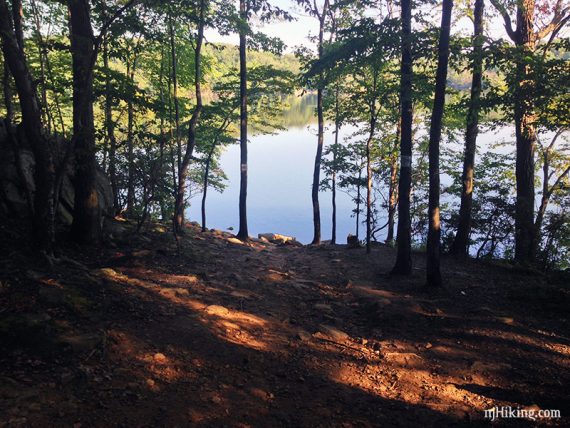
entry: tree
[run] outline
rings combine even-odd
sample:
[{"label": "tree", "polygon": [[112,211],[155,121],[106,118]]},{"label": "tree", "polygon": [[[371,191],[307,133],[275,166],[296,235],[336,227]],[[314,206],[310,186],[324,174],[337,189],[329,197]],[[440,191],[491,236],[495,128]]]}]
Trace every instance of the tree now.
[{"label": "tree", "polygon": [[473,48],[471,93],[466,121],[465,146],[463,167],[461,201],[457,231],[450,253],[460,256],[468,256],[469,240],[471,230],[472,210],[474,167],[477,139],[479,128],[479,118],[483,68],[483,32],[484,0],[476,0],[473,15],[474,32],[472,44]]},{"label": "tree", "polygon": [[34,81],[27,64],[23,48],[18,41],[17,35],[12,24],[8,7],[5,0],[0,0],[0,34],[5,62],[14,78],[20,104],[24,129],[27,138],[32,148],[36,164],[34,175],[36,186],[34,197],[32,234],[41,251],[50,256],[53,251],[55,232],[54,220],[55,216],[54,207],[55,162],[47,137],[44,134],[44,128],[41,117],[41,107],[35,91]]},{"label": "tree", "polygon": [[198,27],[195,43],[194,56],[194,83],[196,102],[189,124],[187,146],[181,162],[179,166],[177,187],[175,201],[174,232],[179,234],[182,230],[184,221],[184,215],[186,187],[188,168],[191,159],[196,145],[196,130],[203,108],[201,85],[202,76],[201,73],[202,48],[204,37],[204,31],[206,23],[206,14],[208,5],[206,0],[199,0],[197,23]]},{"label": "tree", "polygon": [[398,189],[399,200],[398,205],[397,250],[397,257],[395,265],[392,270],[392,274],[410,274],[412,269],[411,252],[411,234],[410,201],[412,157],[412,127],[413,121],[412,98],[412,84],[413,66],[411,46],[412,40],[411,15],[412,9],[410,0],[401,0],[401,20],[402,24],[401,41],[401,57],[400,108],[401,112],[400,153],[400,169]]},{"label": "tree", "polygon": [[536,0],[521,0],[516,3],[516,25],[514,29],[509,6],[498,0],[490,0],[502,17],[505,29],[510,39],[514,42],[516,49],[515,66],[516,78],[512,81],[514,97],[513,101],[516,136],[516,181],[517,195],[515,225],[515,260],[521,263],[530,263],[534,258],[535,241],[534,210],[535,191],[534,187],[535,171],[536,125],[535,107],[533,94],[536,81],[533,77],[532,62],[533,55],[537,47],[538,42],[550,36],[550,41],[554,38],[570,18],[570,9],[565,6],[564,0],[556,0],[553,5],[547,5],[546,10],[553,10],[552,16],[548,23],[538,28],[536,24]]}]

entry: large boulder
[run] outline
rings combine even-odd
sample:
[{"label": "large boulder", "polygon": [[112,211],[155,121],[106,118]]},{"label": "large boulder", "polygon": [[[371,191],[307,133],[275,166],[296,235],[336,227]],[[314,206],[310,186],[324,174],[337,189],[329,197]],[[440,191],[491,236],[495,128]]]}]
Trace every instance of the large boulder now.
[{"label": "large boulder", "polygon": [[[21,128],[6,129],[4,120],[0,122],[0,213],[9,214],[25,217],[29,215],[26,194],[26,188],[31,193],[32,198],[36,188],[34,178],[35,159]],[[59,221],[65,224],[71,224],[73,217],[74,196],[73,175],[73,159],[67,166],[63,179],[57,215]],[[103,171],[97,169],[97,188],[99,195],[99,202],[103,215],[113,216],[113,197],[110,182]],[[56,153],[56,159],[62,159],[68,142],[62,139],[56,139],[52,143]],[[17,165],[17,158],[15,154],[12,138],[14,138],[19,149],[19,169]]]}]

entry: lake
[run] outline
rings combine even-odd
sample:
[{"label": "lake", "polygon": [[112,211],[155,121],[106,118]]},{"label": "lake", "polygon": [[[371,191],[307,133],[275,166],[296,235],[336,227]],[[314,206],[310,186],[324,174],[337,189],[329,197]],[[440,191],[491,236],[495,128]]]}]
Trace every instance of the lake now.
[{"label": "lake", "polygon": [[[307,97],[300,102],[295,103],[290,111],[285,113],[284,122],[287,129],[272,135],[255,135],[250,137],[248,153],[248,223],[250,235],[256,237],[260,233],[277,233],[296,237],[301,243],[310,243],[313,237],[311,187],[317,136],[316,120],[314,116],[314,99]],[[227,187],[222,194],[209,188],[207,202],[207,227],[224,230],[233,227],[236,234],[239,223],[238,203],[239,195],[239,145],[235,144],[227,148],[220,158],[220,166],[228,177]],[[349,233],[355,234],[354,203],[349,195],[338,190],[337,195],[337,243],[344,243]],[[321,191],[319,197],[321,212],[321,231],[323,241],[331,238],[331,221],[332,211],[330,191]],[[477,144],[484,149],[494,142],[511,139],[512,128],[506,127],[499,130],[481,133]],[[192,197],[186,218],[191,221],[201,221],[200,203],[202,194],[198,193]],[[325,146],[335,141],[330,125],[325,134]],[[339,141],[353,132],[355,127],[346,127],[341,129]],[[442,176],[442,185],[448,184],[450,178]],[[360,227],[360,239],[364,237],[364,227]],[[384,231],[378,236],[384,238]],[[507,147],[497,151],[507,151]],[[321,180],[324,175],[321,171]]]}]

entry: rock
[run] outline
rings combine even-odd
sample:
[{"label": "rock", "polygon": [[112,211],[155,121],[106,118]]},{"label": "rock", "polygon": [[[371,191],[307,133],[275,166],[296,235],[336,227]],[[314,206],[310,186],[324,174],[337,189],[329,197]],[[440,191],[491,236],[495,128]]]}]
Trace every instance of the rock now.
[{"label": "rock", "polygon": [[167,361],[167,357],[162,353],[157,353],[153,355],[153,360],[158,363],[164,363]]},{"label": "rock", "polygon": [[313,336],[304,330],[299,330],[296,335],[296,337],[302,341],[307,342],[305,341],[310,341],[312,337]]},{"label": "rock", "polygon": [[227,242],[230,243],[238,245],[243,245],[244,243],[239,239],[235,237],[229,237],[231,238],[227,238]]},{"label": "rock", "polygon": [[98,345],[102,343],[102,337],[98,334],[82,334],[84,335],[62,336],[59,338],[59,342],[64,345],[69,346],[74,352],[79,353],[85,353],[93,351]]},{"label": "rock", "polygon": [[223,316],[228,315],[230,311],[226,308],[222,306],[216,305],[211,305],[205,308],[205,310],[207,314],[212,315]]},{"label": "rock", "polygon": [[291,237],[279,234],[271,233],[261,233],[263,234],[258,234],[258,238],[261,240],[265,239],[268,241],[272,243],[279,244],[284,244],[288,243],[293,244],[298,242],[295,237]]},{"label": "rock", "polygon": [[320,333],[333,339],[339,341],[344,341],[349,339],[350,337],[348,334],[334,327],[326,325],[321,325],[320,327],[321,331]]},{"label": "rock", "polygon": [[[34,180],[35,159],[21,127],[6,129],[3,120],[0,124],[0,168],[0,179],[1,193],[6,196],[9,207],[0,202],[0,211],[14,210],[16,215],[26,216],[29,214],[26,199],[26,187],[32,194],[36,187]],[[73,218],[74,194],[73,177],[75,169],[71,161],[65,169],[57,215],[64,224],[71,224]],[[96,183],[99,207],[103,215],[113,217],[113,196],[110,182],[102,170],[96,169]],[[56,154],[63,154],[70,142],[59,138],[52,138],[51,143]],[[16,165],[16,158],[9,135],[16,139],[19,148],[20,174]]]},{"label": "rock", "polygon": [[332,308],[330,305],[323,303],[318,303],[314,305],[314,308],[320,311],[327,312],[332,312]]},{"label": "rock", "polygon": [[347,237],[347,248],[352,249],[356,248],[360,248],[361,246],[360,242],[357,236],[350,234]]}]

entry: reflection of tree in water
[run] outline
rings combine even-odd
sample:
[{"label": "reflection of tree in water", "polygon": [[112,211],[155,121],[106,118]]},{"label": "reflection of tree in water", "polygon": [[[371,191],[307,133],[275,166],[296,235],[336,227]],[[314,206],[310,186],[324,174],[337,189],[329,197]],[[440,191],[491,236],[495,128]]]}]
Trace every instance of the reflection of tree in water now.
[{"label": "reflection of tree in water", "polygon": [[287,98],[286,102],[290,107],[284,111],[282,126],[286,128],[293,127],[302,127],[309,124],[316,123],[316,116],[315,111],[317,99],[316,93],[311,93],[300,96],[296,95],[292,95]]}]

